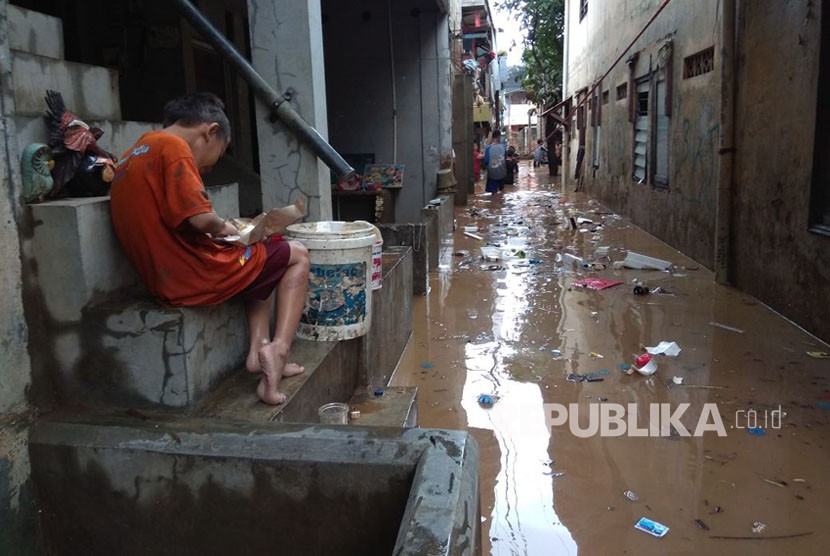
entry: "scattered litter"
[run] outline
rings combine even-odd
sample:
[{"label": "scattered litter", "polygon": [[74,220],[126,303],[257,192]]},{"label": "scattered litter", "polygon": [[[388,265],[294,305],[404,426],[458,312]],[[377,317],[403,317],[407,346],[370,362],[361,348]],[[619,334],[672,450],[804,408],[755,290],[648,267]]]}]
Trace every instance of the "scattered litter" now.
[{"label": "scattered litter", "polygon": [[565,265],[569,266],[580,265],[584,262],[582,259],[576,256],[569,253],[556,254],[556,260],[561,262]]},{"label": "scattered litter", "polygon": [[632,501],[636,501],[638,500],[638,496],[634,492],[630,490],[627,490],[623,492],[623,494],[628,500]]},{"label": "scattered litter", "polygon": [[679,376],[675,376],[672,378],[672,382],[676,385],[682,385],[683,383],[684,378]]},{"label": "scattered litter", "polygon": [[650,354],[654,355],[661,354],[672,357],[676,357],[680,353],[681,349],[676,342],[662,341],[656,346],[652,347],[646,347],[646,351]]},{"label": "scattered litter", "polygon": [[608,398],[603,396],[598,397],[598,399],[600,402],[604,402],[608,401]]},{"label": "scattered litter", "polygon": [[384,392],[384,390],[382,389],[375,389],[373,393],[374,395],[374,396],[378,397],[383,396]]},{"label": "scattered litter", "polygon": [[767,483],[782,488],[784,488],[788,486],[785,481],[776,481],[764,478],[762,480]]},{"label": "scattered litter", "polygon": [[666,270],[671,266],[670,262],[629,251],[622,263],[624,267],[632,269],[647,269]]},{"label": "scattered litter", "polygon": [[352,421],[356,420],[360,418],[360,410],[359,410],[354,409],[349,412],[349,419]]},{"label": "scattered litter", "polygon": [[811,351],[807,351],[809,352],[806,352],[810,357],[822,359],[830,359],[830,352]]},{"label": "scattered litter", "polygon": [[751,427],[747,429],[747,431],[750,435],[757,436],[765,436],[766,433],[764,429],[760,427]]},{"label": "scattered litter", "polygon": [[723,512],[723,508],[720,506],[715,506],[711,512],[709,513],[712,514],[716,514],[721,513]]},{"label": "scattered litter", "polygon": [[743,333],[746,332],[742,329],[735,327],[712,321],[710,321],[710,325],[720,328],[738,333]]},{"label": "scattered litter", "polygon": [[464,234],[466,236],[476,240],[483,241],[483,237],[479,235],[469,232],[465,231]]},{"label": "scattered litter", "polygon": [[798,483],[806,483],[807,481],[805,479],[801,478],[795,478],[791,481]]},{"label": "scattered litter", "polygon": [[669,530],[669,528],[655,521],[642,517],[637,522],[634,527],[637,529],[650,534],[656,537],[661,538],[667,534]]},{"label": "scattered litter", "polygon": [[585,277],[573,282],[571,286],[585,288],[595,290],[602,290],[622,284],[623,282],[615,280],[592,277]]},{"label": "scattered litter", "polygon": [[598,256],[607,256],[609,251],[609,247],[605,246],[600,246],[602,247],[597,247],[595,253]]},{"label": "scattered litter", "polygon": [[469,256],[470,252],[466,250],[458,250],[453,253],[453,256],[462,257],[464,257]]},{"label": "scattered litter", "polygon": [[501,251],[498,247],[492,246],[485,246],[480,248],[481,258],[490,261],[498,261],[501,257]]},{"label": "scattered litter", "polygon": [[601,369],[592,373],[585,374],[575,373],[571,373],[566,376],[566,380],[572,382],[596,382],[603,381],[605,376],[607,376],[609,373],[608,369]]},{"label": "scattered litter", "polygon": [[555,472],[551,470],[545,470],[547,471],[543,471],[543,475],[552,476],[550,477],[556,478],[561,477],[565,475],[565,472]]},{"label": "scattered litter", "polygon": [[807,536],[814,533],[811,531],[804,532],[784,535],[772,535],[760,537],[742,536],[732,536],[710,535],[709,538],[712,539],[745,540],[757,540],[761,541],[766,540],[772,540],[787,539]]},{"label": "scattered litter", "polygon": [[760,534],[761,533],[766,529],[766,525],[763,523],[759,521],[755,521],[752,526],[752,532],[756,534]]},{"label": "scattered litter", "polygon": [[698,528],[705,531],[709,531],[711,529],[710,528],[705,522],[700,519],[695,519],[694,521]]},{"label": "scattered litter", "polygon": [[643,296],[641,295],[646,295],[650,293],[649,287],[643,286],[638,285],[633,288],[633,291],[634,295]]},{"label": "scattered litter", "polygon": [[577,224],[593,224],[593,221],[589,219],[582,217],[578,217],[576,220]]},{"label": "scattered litter", "polygon": [[469,232],[474,233],[479,231],[478,226],[472,225],[474,226],[467,225],[463,226],[463,232]]},{"label": "scattered litter", "polygon": [[543,261],[538,259],[532,258],[530,259],[528,259],[529,264],[542,264]]},{"label": "scattered litter", "polygon": [[420,364],[420,367],[427,369],[435,367],[434,366],[434,364],[429,362],[425,362]]},{"label": "scattered litter", "polygon": [[590,356],[592,359],[601,359],[605,357],[603,355],[596,352],[592,352],[591,351]]},{"label": "scattered litter", "polygon": [[652,358],[650,354],[643,354],[636,359],[635,364],[635,370],[640,373],[647,376],[653,375],[657,370],[657,362]]},{"label": "scattered litter", "polygon": [[551,350],[552,355],[553,355],[557,357],[562,355],[562,354],[561,350],[557,349],[552,349],[554,350]]},{"label": "scattered litter", "polygon": [[486,394],[482,394],[478,396],[477,401],[481,407],[486,408],[491,408],[498,400],[500,396]]},{"label": "scattered litter", "polygon": [[618,363],[618,368],[623,372],[630,374],[632,371],[632,367],[630,364],[626,363],[620,363],[619,365]]}]

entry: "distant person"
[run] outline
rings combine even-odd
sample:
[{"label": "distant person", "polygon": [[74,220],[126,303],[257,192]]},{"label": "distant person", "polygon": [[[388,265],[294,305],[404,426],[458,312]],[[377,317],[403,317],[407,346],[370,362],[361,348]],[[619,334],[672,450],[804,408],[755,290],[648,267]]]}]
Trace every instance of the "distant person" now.
[{"label": "distant person", "polygon": [[543,165],[545,161],[546,149],[544,145],[544,141],[541,139],[537,139],[537,146],[533,152],[533,165],[535,169]]},{"label": "distant person", "polygon": [[[239,234],[237,228],[215,212],[201,179],[219,160],[230,143],[231,129],[221,100],[211,93],[193,93],[171,101],[164,108],[163,129],[146,133],[125,153],[117,169],[111,190],[111,213],[113,227],[129,259],[149,291],[163,306],[186,307],[215,305],[232,299],[245,302],[250,339],[246,368],[248,372],[262,374],[256,393],[263,402],[275,405],[285,402],[286,396],[278,390],[281,378],[302,373],[304,368],[287,360],[305,303],[310,265],[308,251],[300,242],[282,240],[279,236],[245,247],[224,243],[221,238]],[[275,320],[274,336],[269,335],[272,314]],[[278,296],[273,310],[271,300],[275,290]]]},{"label": "distant person", "polygon": [[503,183],[506,173],[505,159],[506,151],[504,146],[500,141],[501,134],[499,130],[493,130],[490,143],[486,148],[483,160],[487,173],[487,179],[485,191],[494,195],[503,189]]},{"label": "distant person", "polygon": [[514,146],[509,146],[506,152],[505,165],[506,173],[503,181],[503,185],[514,185],[515,181],[515,175],[518,170],[518,161],[516,157],[516,152]]},{"label": "distant person", "polygon": [[484,155],[479,149],[478,143],[474,142],[473,145],[473,158],[474,180],[477,184],[481,177],[481,160],[483,159]]}]

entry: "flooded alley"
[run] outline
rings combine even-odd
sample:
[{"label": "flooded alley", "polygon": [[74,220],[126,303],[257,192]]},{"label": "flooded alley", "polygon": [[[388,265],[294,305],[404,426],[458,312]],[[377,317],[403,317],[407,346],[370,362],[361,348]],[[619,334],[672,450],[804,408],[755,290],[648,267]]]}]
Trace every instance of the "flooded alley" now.
[{"label": "flooded alley", "polygon": [[[483,555],[822,554],[830,541],[830,530],[826,528],[830,477],[826,470],[830,451],[830,361],[827,346],[749,296],[715,283],[711,272],[584,195],[554,185],[547,172],[521,162],[518,183],[495,196],[481,193],[481,183],[466,207],[456,208],[456,230],[443,246],[438,270],[430,275],[430,293],[414,300],[414,332],[391,384],[418,387],[420,426],[471,430],[479,441]],[[627,412],[628,433],[612,437],[591,432],[591,414],[603,404],[620,404]],[[653,355],[658,371],[648,377],[634,370],[635,360],[662,341],[675,342],[681,350],[676,356]],[[614,268],[631,251],[673,263],[667,271]],[[642,516],[665,525],[670,531],[661,539],[633,528]],[[551,405],[572,406],[567,423],[550,427]],[[652,404],[667,404],[672,412],[689,405],[676,422],[658,418]],[[604,289],[579,288],[574,282],[587,277],[621,282]],[[631,412],[641,430],[651,427],[651,436],[634,436]],[[636,285],[650,289],[648,295],[634,295]],[[725,437],[714,430],[721,420]],[[701,422],[713,427],[696,432]]]}]

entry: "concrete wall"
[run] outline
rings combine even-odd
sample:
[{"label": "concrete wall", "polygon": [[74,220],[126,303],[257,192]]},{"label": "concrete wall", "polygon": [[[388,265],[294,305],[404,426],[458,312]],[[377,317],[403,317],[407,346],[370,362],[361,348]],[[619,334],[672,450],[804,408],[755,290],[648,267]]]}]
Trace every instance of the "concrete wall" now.
[{"label": "concrete wall", "polygon": [[[374,153],[376,163],[405,163],[404,188],[397,193],[396,222],[418,222],[420,209],[436,194],[436,175],[441,159],[451,156],[451,134],[452,130],[448,16],[438,10],[433,0],[410,0],[392,3],[392,40],[390,45],[388,2],[381,0],[364,0],[346,3],[330,0],[322,1],[329,126],[332,144],[340,153]],[[394,72],[394,96],[392,77]]]},{"label": "concrete wall", "polygon": [[732,258],[729,273],[734,283],[821,338],[830,342],[830,237],[810,232],[808,226],[810,195],[813,183],[813,155],[817,104],[828,99],[818,99],[818,79],[821,9],[830,9],[827,2],[779,2],[767,0],[759,2],[740,2],[738,17],[738,50],[740,62],[737,72],[736,159],[734,182]]},{"label": "concrete wall", "polygon": [[[292,89],[291,105],[324,138],[328,137],[322,45],[320,3],[313,0],[248,0],[248,8],[253,66],[277,92],[284,95]],[[302,193],[309,198],[309,220],[331,220],[331,201],[328,169],[307,146],[302,143],[280,123],[268,124],[269,110],[260,102],[256,102],[256,109],[263,210],[290,204]]]},{"label": "concrete wall", "polygon": [[13,115],[14,103],[6,1],[0,1],[0,93],[3,112],[0,122],[0,136],[5,146],[0,155],[0,221],[4,224],[0,229],[0,259],[3,263],[0,273],[0,360],[2,367],[0,374],[0,554],[35,554],[35,534],[37,518],[31,493],[27,447],[28,426],[32,418],[26,398],[26,392],[31,382],[31,367],[27,349],[28,333],[22,298],[20,255],[17,218],[20,207],[19,170]]},{"label": "concrete wall", "polygon": [[[635,66],[635,78],[640,78],[657,69],[657,52],[667,39],[673,40],[673,98],[669,130],[669,183],[666,189],[652,187],[649,183],[639,184],[633,178],[633,125],[628,118],[628,101],[633,96],[630,90],[626,100],[616,101],[616,86],[629,82],[629,70],[624,58],[602,83],[602,91],[609,91],[609,103],[601,106],[601,151],[599,167],[593,172],[591,156],[595,136],[590,125],[590,112],[586,111],[586,148],[583,174],[585,190],[620,213],[631,217],[634,223],[687,254],[707,267],[713,267],[716,193],[718,175],[720,62],[716,53],[714,71],[683,80],[683,59],[710,46],[718,52],[720,3],[704,9],[692,2],[671,2],[628,53],[640,53]],[[579,0],[568,0],[566,50],[568,54],[565,98],[595,82],[643,27],[662,2],[655,0],[636,2],[619,2],[615,0],[597,0],[590,2],[586,17],[579,22]],[[568,139],[569,157],[563,169],[567,182],[572,184],[578,143],[576,129],[573,125]]]}]

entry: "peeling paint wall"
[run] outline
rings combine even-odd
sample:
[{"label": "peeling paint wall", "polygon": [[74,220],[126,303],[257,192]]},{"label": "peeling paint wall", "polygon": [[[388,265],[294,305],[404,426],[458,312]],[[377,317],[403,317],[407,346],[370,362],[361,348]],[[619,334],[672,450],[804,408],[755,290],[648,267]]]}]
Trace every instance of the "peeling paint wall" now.
[{"label": "peeling paint wall", "polygon": [[738,16],[739,63],[737,70],[736,161],[731,276],[735,284],[826,341],[830,341],[830,237],[809,231],[810,194],[813,184],[813,159],[817,104],[829,100],[818,98],[819,52],[821,37],[821,9],[830,9],[827,2],[804,0],[796,2],[740,2]]},{"label": "peeling paint wall", "polygon": [[[713,267],[716,196],[719,161],[720,62],[716,53],[712,71],[687,79],[683,78],[683,59],[711,46],[717,54],[719,47],[720,4],[712,3],[705,9],[693,2],[671,2],[602,83],[599,93],[600,104],[607,90],[608,102],[599,106],[600,142],[598,168],[593,168],[592,154],[597,136],[591,124],[592,110],[586,109],[586,139],[583,170],[585,190],[621,214],[631,217],[634,223],[708,267]],[[646,24],[662,3],[657,0],[624,1],[591,0],[585,17],[580,21],[579,0],[569,0],[566,39],[566,98],[585,87],[592,87]],[[664,188],[654,187],[650,182],[640,183],[633,177],[634,125],[629,119],[629,105],[633,91],[628,90],[629,66],[626,62],[631,54],[638,53],[633,72],[635,81],[657,72],[659,49],[670,39],[673,45],[671,61],[672,99],[669,126],[668,185]],[[578,132],[573,124],[570,135],[569,156],[565,170],[567,183],[574,184],[574,171],[578,146]],[[621,84],[626,90],[626,98],[617,100],[617,88]],[[653,81],[650,94],[653,112]],[[652,140],[654,126],[649,127]]]}]

